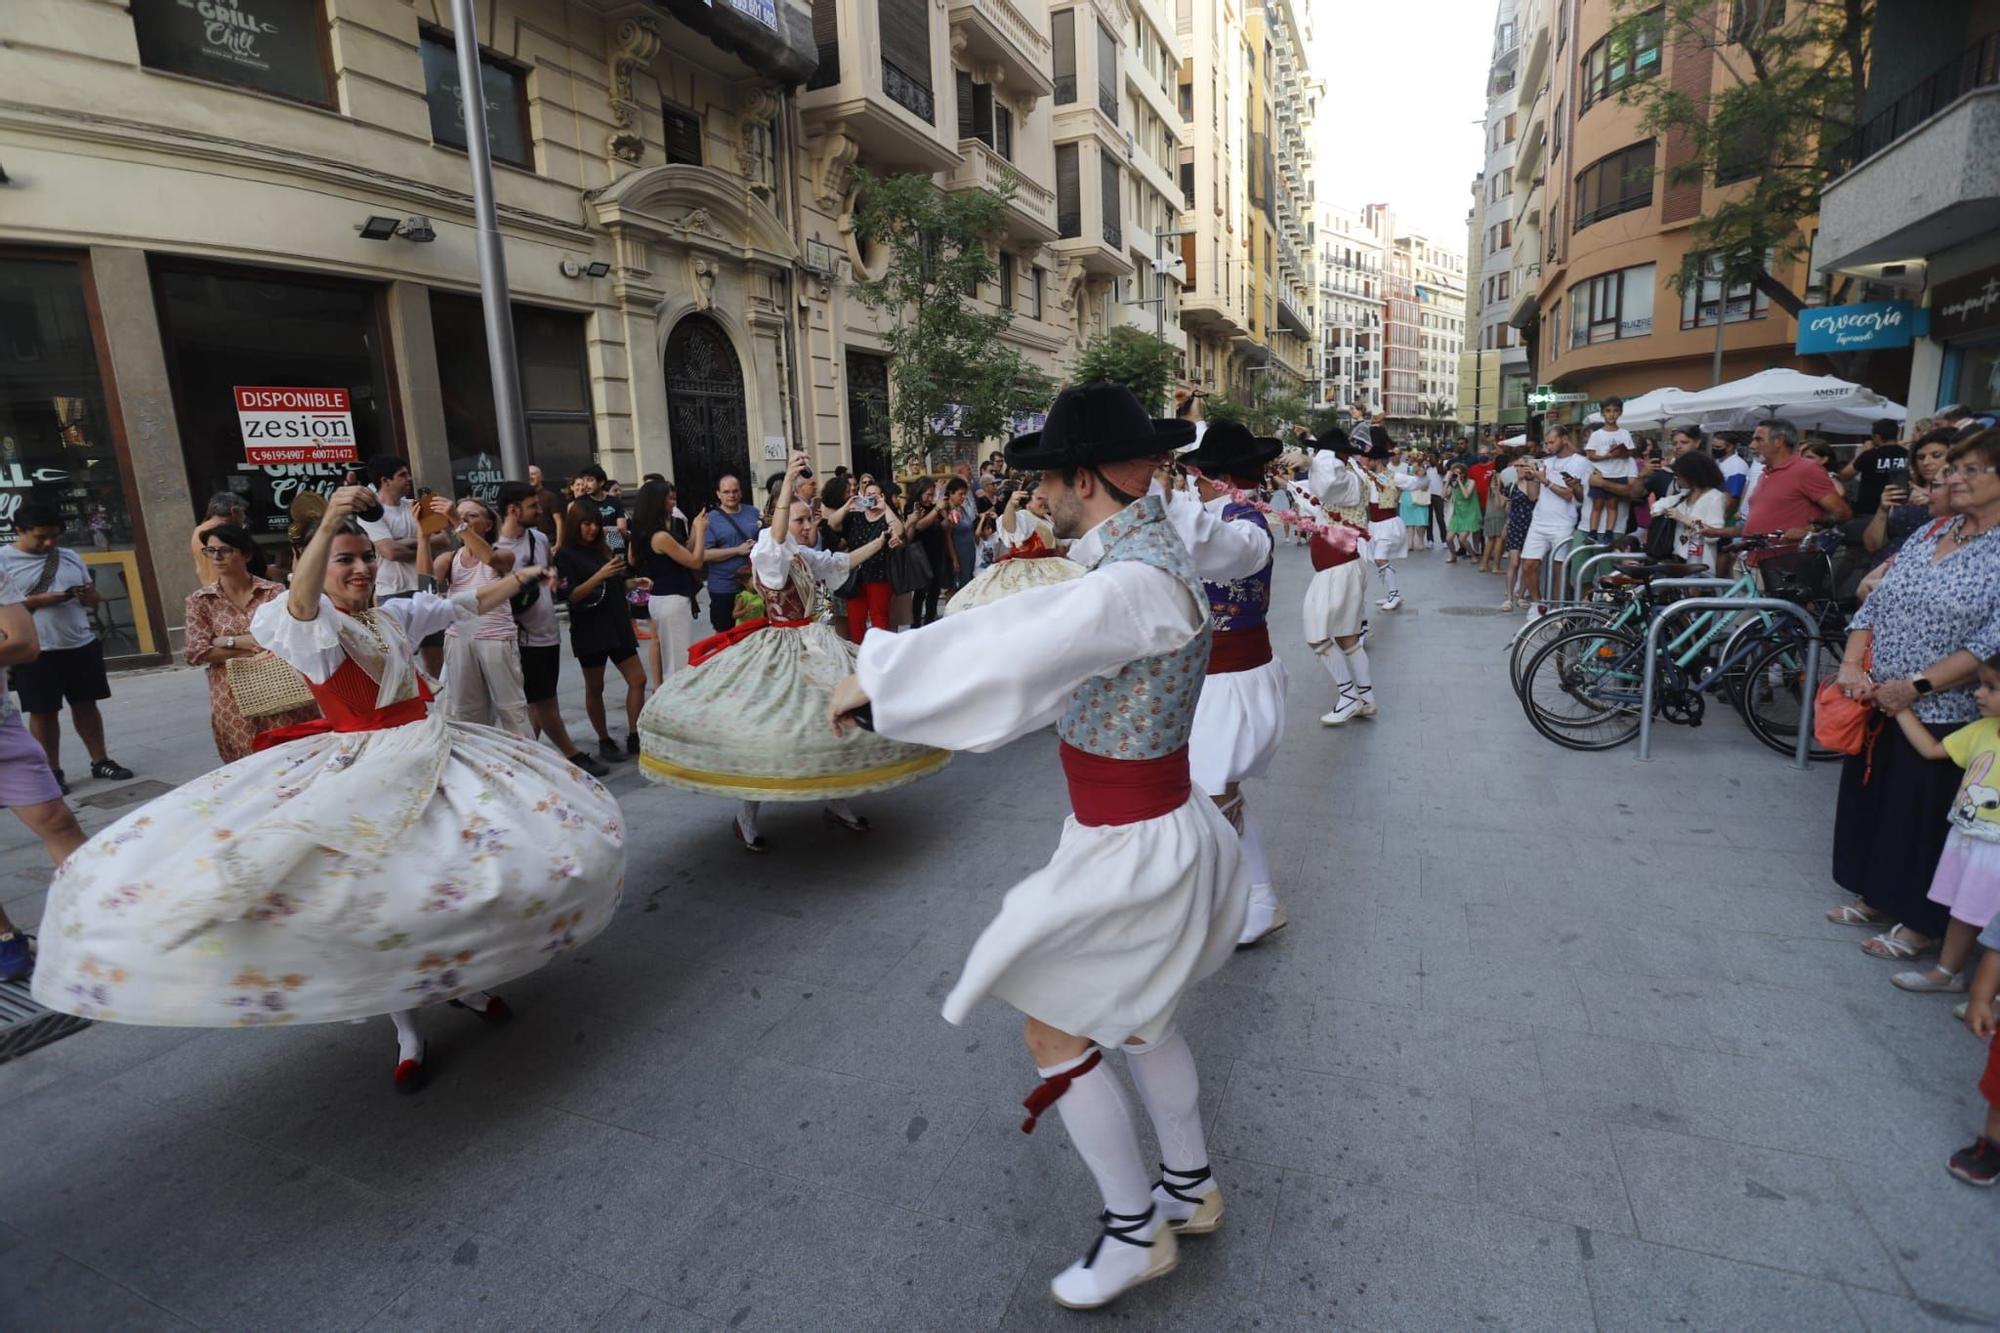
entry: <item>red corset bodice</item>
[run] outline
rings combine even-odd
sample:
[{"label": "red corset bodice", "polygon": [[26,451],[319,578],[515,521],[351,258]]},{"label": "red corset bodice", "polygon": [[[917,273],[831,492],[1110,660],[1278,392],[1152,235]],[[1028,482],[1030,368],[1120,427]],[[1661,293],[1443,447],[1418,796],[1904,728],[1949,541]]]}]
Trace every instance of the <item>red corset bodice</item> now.
[{"label": "red corset bodice", "polygon": [[260,751],[291,740],[331,732],[348,733],[384,730],[423,720],[428,714],[428,702],[434,697],[420,674],[416,678],[418,695],[386,707],[376,706],[380,685],[349,656],[325,683],[305,682],[324,716],[313,720],[260,732],[253,741],[253,750]]}]

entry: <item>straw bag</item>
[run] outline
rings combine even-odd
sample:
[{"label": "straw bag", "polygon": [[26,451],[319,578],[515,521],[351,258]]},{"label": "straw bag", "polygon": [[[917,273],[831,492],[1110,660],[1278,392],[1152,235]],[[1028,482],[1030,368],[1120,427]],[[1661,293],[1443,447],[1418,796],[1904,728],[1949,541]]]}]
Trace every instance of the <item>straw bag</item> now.
[{"label": "straw bag", "polygon": [[247,719],[256,719],[312,707],[314,700],[303,676],[293,666],[266,650],[250,657],[229,659],[225,665],[227,683],[238,710]]}]

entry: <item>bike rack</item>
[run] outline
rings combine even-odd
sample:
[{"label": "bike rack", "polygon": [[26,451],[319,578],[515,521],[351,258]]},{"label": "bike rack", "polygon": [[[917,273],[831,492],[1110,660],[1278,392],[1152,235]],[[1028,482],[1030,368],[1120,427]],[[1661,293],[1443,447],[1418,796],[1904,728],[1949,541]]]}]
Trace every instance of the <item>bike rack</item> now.
[{"label": "bike rack", "polygon": [[1564,565],[1575,543],[1575,537],[1573,533],[1558,544],[1543,561],[1540,574],[1539,600],[1544,604],[1551,603],[1554,589],[1556,570]]},{"label": "bike rack", "polygon": [[[1793,766],[1803,770],[1809,767],[1813,714],[1819,679],[1819,628],[1805,610],[1794,603],[1776,598],[1735,598],[1710,596],[1685,599],[1671,604],[1673,612],[1717,610],[1761,610],[1786,612],[1798,620],[1806,631],[1808,647],[1806,673]],[[1660,629],[1668,622],[1663,607],[1650,618],[1645,637],[1638,757],[1642,761],[1649,760],[1656,687]],[[1713,586],[1718,580],[1708,579],[1654,580],[1652,588]]]},{"label": "bike rack", "polygon": [[1572,600],[1580,602],[1586,589],[1594,579],[1592,573],[1599,564],[1622,560],[1645,563],[1651,558],[1642,553],[1613,550],[1601,550],[1596,554],[1585,557],[1577,567]]},{"label": "bike rack", "polygon": [[1572,572],[1582,563],[1609,549],[1598,543],[1586,542],[1579,545],[1573,545],[1568,552],[1564,564],[1564,571],[1559,590],[1567,601],[1571,590]]}]

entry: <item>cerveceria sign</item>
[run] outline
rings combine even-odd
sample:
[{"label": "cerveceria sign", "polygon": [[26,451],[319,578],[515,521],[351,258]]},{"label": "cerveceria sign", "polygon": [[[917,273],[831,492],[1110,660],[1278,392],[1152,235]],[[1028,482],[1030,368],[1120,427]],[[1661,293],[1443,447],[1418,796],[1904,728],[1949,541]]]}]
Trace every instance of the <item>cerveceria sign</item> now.
[{"label": "cerveceria sign", "polygon": [[256,464],[343,463],[357,460],[357,452],[350,398],[346,388],[262,387],[236,386],[234,392],[247,463]]}]

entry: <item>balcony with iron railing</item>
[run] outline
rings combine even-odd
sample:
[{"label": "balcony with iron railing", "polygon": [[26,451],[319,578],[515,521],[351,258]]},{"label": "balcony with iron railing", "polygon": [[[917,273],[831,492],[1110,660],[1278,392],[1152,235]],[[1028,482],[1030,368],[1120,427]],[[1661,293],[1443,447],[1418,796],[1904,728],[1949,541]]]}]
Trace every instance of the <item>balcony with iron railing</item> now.
[{"label": "balcony with iron railing", "polygon": [[[880,51],[879,33],[865,30],[860,33],[843,32],[840,39],[822,44],[822,64],[798,96],[798,107],[809,137],[832,132],[853,143],[875,171],[936,173],[958,163],[957,126],[943,124],[927,61],[912,69]],[[855,10],[857,24],[880,24],[880,11],[873,4]],[[940,14],[931,41],[941,43],[945,34]],[[857,37],[872,39],[859,46],[848,45]],[[864,58],[862,52],[873,46],[874,58]],[[923,9],[928,22],[933,12]]]},{"label": "balcony with iron railing", "polygon": [[2000,32],[1971,38],[1965,50],[1890,103],[1829,152],[1835,165],[1845,172],[1822,192],[1815,256],[1816,267],[1864,272],[1872,266],[1926,257],[1975,237],[2000,232],[2000,177],[1994,145],[2000,142]]}]

